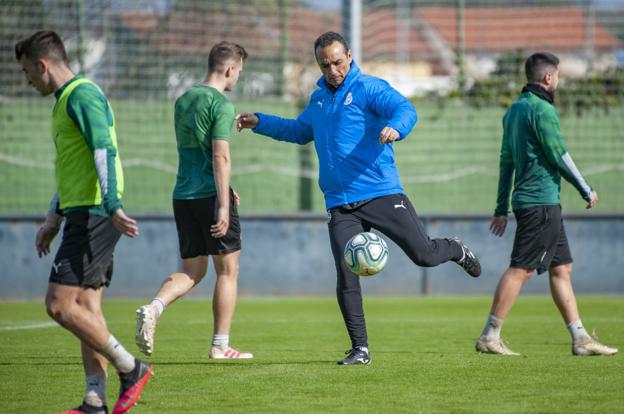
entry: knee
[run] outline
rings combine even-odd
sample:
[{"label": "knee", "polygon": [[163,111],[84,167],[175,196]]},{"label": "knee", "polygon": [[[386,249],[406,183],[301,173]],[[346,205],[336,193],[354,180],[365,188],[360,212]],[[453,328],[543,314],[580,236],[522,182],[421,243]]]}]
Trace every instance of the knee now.
[{"label": "knee", "polygon": [[217,278],[219,278],[223,280],[233,281],[233,282],[237,281],[238,277],[239,274],[238,269],[229,269],[222,271],[217,274]]},{"label": "knee", "polygon": [[51,298],[47,298],[45,303],[46,307],[46,311],[49,316],[54,320],[60,324],[63,324],[63,322],[67,317],[67,308],[61,301]]},{"label": "knee", "polygon": [[566,264],[554,267],[548,270],[551,278],[568,279],[570,280],[573,266],[572,262],[568,264]]},{"label": "knee", "polygon": [[439,261],[434,260],[434,258],[426,252],[422,252],[418,254],[417,254],[412,257],[412,261],[417,265],[423,267],[433,267],[439,264]]}]

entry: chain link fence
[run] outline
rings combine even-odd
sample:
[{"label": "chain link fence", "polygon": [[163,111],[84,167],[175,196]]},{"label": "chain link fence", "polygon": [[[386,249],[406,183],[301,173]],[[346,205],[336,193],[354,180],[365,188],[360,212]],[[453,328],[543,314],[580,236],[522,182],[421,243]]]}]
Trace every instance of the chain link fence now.
[{"label": "chain link fence", "polygon": [[[329,30],[360,34],[350,42],[358,47],[357,60],[365,72],[384,78],[415,103],[420,120],[408,138],[394,146],[404,188],[420,212],[491,212],[495,204],[502,114],[523,86],[523,62],[532,52],[546,50],[560,56],[562,79],[556,102],[561,115],[561,125],[571,153],[582,173],[601,196],[600,211],[624,212],[624,196],[621,185],[624,169],[624,74],[624,0],[578,1],[427,1],[413,0],[323,1],[267,0],[218,2],[195,0],[2,0],[0,8],[0,214],[42,213],[54,192],[53,168],[54,150],[50,132],[50,115],[55,98],[41,98],[27,85],[13,54],[13,43],[37,30],[56,30],[66,42],[72,68],[98,83],[108,96],[116,114],[118,139],[126,178],[125,207],[132,212],[169,213],[177,163],[173,122],[173,102],[186,88],[204,79],[209,48],[221,39],[241,43],[250,54],[237,89],[229,95],[239,111],[258,111],[293,117],[303,108],[320,73],[314,61],[313,42],[319,34]],[[317,169],[313,146],[301,147],[275,142],[247,131],[233,134],[231,145],[233,161],[233,185],[242,197],[241,212],[323,211],[322,195],[316,185]],[[563,185],[563,203],[566,211],[583,210],[585,205],[570,185]],[[353,16],[354,4],[362,15]]]}]

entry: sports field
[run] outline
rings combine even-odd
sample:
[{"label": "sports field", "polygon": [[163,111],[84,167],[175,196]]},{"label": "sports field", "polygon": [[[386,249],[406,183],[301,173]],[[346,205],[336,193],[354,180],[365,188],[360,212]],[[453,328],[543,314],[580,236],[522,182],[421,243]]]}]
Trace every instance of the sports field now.
[{"label": "sports field", "polygon": [[[157,334],[155,355],[150,358],[156,373],[133,413],[522,413],[624,413],[624,357],[571,357],[569,336],[550,297],[520,297],[502,331],[511,348],[525,355],[521,357],[502,357],[476,354],[473,347],[489,308],[490,298],[448,297],[444,298],[367,298],[366,305],[373,362],[371,366],[340,367],[334,363],[349,346],[335,299],[240,299],[233,329],[233,345],[257,355],[252,361],[212,361],[207,358],[211,329],[210,301],[182,301],[168,309],[161,320]],[[41,303],[0,303],[0,413],[51,413],[79,404],[84,389],[78,342],[61,328],[52,325]],[[579,305],[589,332],[595,327],[602,342],[622,349],[624,345],[624,299],[620,297],[579,297]],[[111,301],[105,303],[105,311],[111,330],[134,352],[134,311],[140,302]],[[117,390],[117,378],[111,369],[108,391],[110,407],[114,404]]]},{"label": "sports field", "polygon": [[[420,119],[407,140],[395,144],[396,159],[404,188],[419,212],[492,212],[495,206],[503,107],[475,108],[450,100],[442,110],[427,100],[414,101]],[[177,168],[177,156],[173,128],[173,101],[155,101],[111,100],[115,111],[120,151],[123,160],[126,188],[123,203],[129,212],[158,212],[171,213],[171,195]],[[54,100],[37,98],[0,101],[0,177],[0,213],[40,213],[46,209],[54,191],[53,163],[54,149],[50,134],[50,115]],[[280,212],[297,210],[301,171],[299,165],[299,146],[275,141],[246,131],[239,133],[234,132],[231,141],[233,165],[232,185],[242,197],[240,212]],[[624,128],[624,107],[616,107],[608,113],[598,110],[588,110],[581,116],[566,114],[561,117],[561,126],[571,154],[590,184],[598,191],[601,201],[595,212],[624,211],[624,194],[621,190],[624,146],[621,132]],[[299,112],[295,103],[273,100],[261,101],[235,101],[238,111],[258,111],[294,118]],[[305,167],[303,173],[312,179],[313,210],[322,212],[324,208],[323,198],[317,184],[316,156],[312,150],[312,165]],[[561,186],[564,211],[584,211],[585,204],[573,187],[567,183]]]}]

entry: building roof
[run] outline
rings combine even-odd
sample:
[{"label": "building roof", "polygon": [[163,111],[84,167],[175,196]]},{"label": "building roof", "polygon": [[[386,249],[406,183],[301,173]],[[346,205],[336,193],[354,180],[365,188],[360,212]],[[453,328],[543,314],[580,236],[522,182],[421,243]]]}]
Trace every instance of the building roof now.
[{"label": "building roof", "polygon": [[[592,32],[593,47],[597,50],[610,50],[622,47],[618,39],[597,22],[589,23],[581,8],[573,7],[469,7],[464,11],[464,44],[467,53],[497,53],[509,51],[542,49],[554,52],[568,52],[583,51],[587,46],[587,30]],[[247,14],[228,15],[223,13],[200,13],[192,11],[175,11],[164,13],[120,12],[118,16],[120,23],[137,38],[154,46],[161,55],[199,55],[206,56],[213,44],[224,39],[239,43],[247,48],[252,56],[270,60],[279,56],[279,16],[272,14],[255,14],[251,8]],[[364,60],[383,60],[438,61],[443,54],[456,48],[456,9],[452,7],[414,7],[410,17],[404,20],[391,8],[367,9],[362,15],[362,51]],[[339,13],[299,8],[289,8],[287,24],[289,61],[311,61],[313,42],[319,34],[329,30],[340,31],[341,17]]]},{"label": "building roof", "polygon": [[[621,46],[619,40],[596,21],[590,25],[582,9],[575,7],[471,7],[464,10],[464,40],[465,48],[468,53],[493,52],[501,52],[517,50],[527,50],[546,49],[557,52],[583,51],[587,45],[587,31],[593,32],[591,37],[594,49],[615,49]],[[457,43],[456,20],[456,9],[449,7],[425,7],[415,9],[415,16],[427,22],[438,33],[443,37],[448,46],[455,48]]]}]

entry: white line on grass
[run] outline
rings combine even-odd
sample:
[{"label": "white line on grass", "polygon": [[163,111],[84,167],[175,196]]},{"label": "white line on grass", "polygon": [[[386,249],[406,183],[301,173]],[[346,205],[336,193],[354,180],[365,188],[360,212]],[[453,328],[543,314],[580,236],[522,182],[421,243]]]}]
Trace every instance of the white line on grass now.
[{"label": "white line on grass", "polygon": [[59,325],[55,322],[36,322],[34,323],[17,324],[6,326],[0,326],[0,332],[9,331],[21,330],[36,329],[48,328],[53,327],[58,327]]}]

